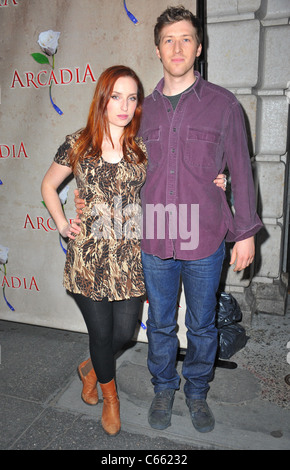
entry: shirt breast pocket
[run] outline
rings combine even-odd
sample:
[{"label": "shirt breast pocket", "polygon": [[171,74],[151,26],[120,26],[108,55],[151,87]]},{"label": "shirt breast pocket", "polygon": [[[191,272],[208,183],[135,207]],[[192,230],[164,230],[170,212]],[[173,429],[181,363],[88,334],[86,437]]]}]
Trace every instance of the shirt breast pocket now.
[{"label": "shirt breast pocket", "polygon": [[145,143],[148,155],[148,171],[149,171],[159,165],[162,153],[161,150],[161,128],[155,128],[153,129],[149,129],[144,132],[142,136],[143,138],[143,142]]},{"label": "shirt breast pocket", "polygon": [[210,130],[201,130],[192,128],[188,128],[188,131],[186,140],[185,159],[185,163],[192,167],[200,167],[209,168],[214,166],[216,161],[217,152],[218,146],[220,140],[220,136],[217,132]]}]

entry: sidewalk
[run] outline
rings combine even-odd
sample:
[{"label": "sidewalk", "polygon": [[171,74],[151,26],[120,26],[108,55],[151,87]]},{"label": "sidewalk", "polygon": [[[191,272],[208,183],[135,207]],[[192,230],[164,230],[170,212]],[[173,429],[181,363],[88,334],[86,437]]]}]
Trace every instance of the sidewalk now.
[{"label": "sidewalk", "polygon": [[[131,451],[141,450],[160,451],[187,451],[199,449],[207,450],[290,450],[290,387],[284,379],[290,372],[290,365],[287,361],[290,349],[287,345],[290,340],[290,308],[286,316],[272,316],[260,314],[254,317],[252,328],[246,331],[249,338],[245,348],[230,359],[237,367],[233,369],[217,367],[208,397],[208,401],[216,417],[216,427],[211,433],[200,434],[193,428],[183,394],[183,378],[179,392],[175,396],[171,426],[163,431],[152,430],[147,421],[147,412],[153,397],[153,390],[146,364],[147,343],[136,343],[117,359],[117,377],[121,408],[122,431],[115,437],[106,436],[100,425],[102,405],[88,406],[80,398],[81,384],[76,371],[77,364],[88,357],[88,336],[84,334],[0,321],[1,364],[0,369],[0,450],[109,450],[113,454],[114,450]],[[178,369],[181,373],[182,360],[178,360]]]}]

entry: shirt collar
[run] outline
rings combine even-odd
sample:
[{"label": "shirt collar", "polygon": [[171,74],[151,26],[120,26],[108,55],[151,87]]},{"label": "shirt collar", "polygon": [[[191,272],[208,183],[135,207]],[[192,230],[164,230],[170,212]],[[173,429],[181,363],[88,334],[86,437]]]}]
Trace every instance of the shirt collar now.
[{"label": "shirt collar", "polygon": [[[186,93],[191,93],[191,92],[195,93],[196,96],[199,101],[201,100],[201,95],[203,84],[203,80],[199,72],[198,71],[194,71],[195,77],[196,75],[196,80],[192,88]],[[158,83],[155,88],[152,94],[154,101],[156,101],[158,95],[164,96],[163,95],[164,82],[164,78],[163,77]]]}]

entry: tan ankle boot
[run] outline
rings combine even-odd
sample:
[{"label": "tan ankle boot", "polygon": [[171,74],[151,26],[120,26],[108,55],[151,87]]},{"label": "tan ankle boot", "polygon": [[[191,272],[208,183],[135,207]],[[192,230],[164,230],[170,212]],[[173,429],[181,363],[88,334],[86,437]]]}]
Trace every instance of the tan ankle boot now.
[{"label": "tan ankle boot", "polygon": [[120,418],[120,408],[114,378],[109,383],[103,384],[99,383],[103,394],[103,400],[102,423],[103,429],[110,435],[115,435],[119,433],[121,427]]},{"label": "tan ankle boot", "polygon": [[92,405],[96,405],[98,402],[97,379],[92,363],[90,358],[85,361],[78,366],[78,372],[79,376],[83,383],[83,387],[81,396],[83,400],[86,404]]}]

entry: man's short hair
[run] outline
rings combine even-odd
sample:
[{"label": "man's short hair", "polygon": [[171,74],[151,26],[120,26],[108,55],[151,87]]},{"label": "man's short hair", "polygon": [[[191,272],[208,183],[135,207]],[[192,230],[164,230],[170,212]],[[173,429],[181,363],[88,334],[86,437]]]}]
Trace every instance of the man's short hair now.
[{"label": "man's short hair", "polygon": [[200,45],[203,39],[203,32],[200,20],[191,12],[181,5],[174,7],[169,7],[157,18],[157,22],[154,29],[154,36],[155,46],[159,47],[161,32],[164,26],[178,22],[183,20],[187,20],[192,24],[195,29],[196,33],[196,37],[198,45]]}]

